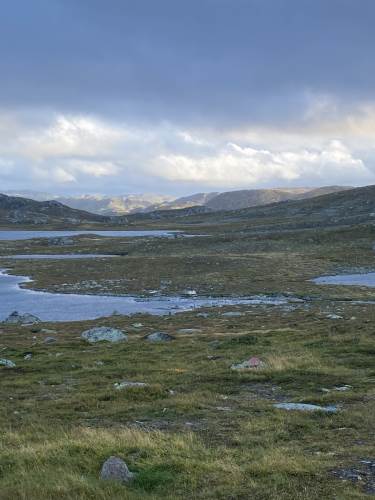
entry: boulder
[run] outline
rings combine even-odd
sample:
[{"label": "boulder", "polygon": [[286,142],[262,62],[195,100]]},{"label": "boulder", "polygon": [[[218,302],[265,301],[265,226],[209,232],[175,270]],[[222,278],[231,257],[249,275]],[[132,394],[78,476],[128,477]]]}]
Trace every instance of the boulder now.
[{"label": "boulder", "polygon": [[166,342],[170,341],[174,339],[174,337],[164,332],[154,332],[150,334],[149,334],[145,337],[144,337],[147,341],[152,342]]},{"label": "boulder", "polygon": [[109,327],[106,327],[95,327],[85,331],[81,334],[81,338],[85,340],[90,343],[94,343],[104,341],[115,343],[118,342],[127,341],[128,339],[127,335],[122,331],[118,329]]},{"label": "boulder", "polygon": [[17,311],[13,311],[4,321],[4,323],[9,324],[22,325],[26,325],[33,324],[41,322],[39,318],[32,314],[27,313],[23,314],[21,314]]},{"label": "boulder", "polygon": [[10,360],[2,358],[0,358],[0,366],[3,366],[7,368],[15,368],[16,366],[16,364]]},{"label": "boulder", "polygon": [[130,472],[125,462],[119,457],[111,456],[106,460],[102,466],[100,474],[100,479],[105,480],[110,480],[119,482],[124,483],[131,481],[134,477],[134,473]]},{"label": "boulder", "polygon": [[55,342],[57,341],[56,338],[49,336],[45,338],[43,342],[46,344],[56,343]]}]

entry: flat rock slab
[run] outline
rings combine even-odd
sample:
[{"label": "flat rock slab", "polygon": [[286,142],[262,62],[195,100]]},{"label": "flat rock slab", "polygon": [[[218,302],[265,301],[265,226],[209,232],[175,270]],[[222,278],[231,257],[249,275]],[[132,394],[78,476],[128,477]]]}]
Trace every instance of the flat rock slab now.
[{"label": "flat rock slab", "polygon": [[302,411],[307,412],[319,411],[327,413],[335,413],[338,411],[337,407],[333,405],[324,407],[319,405],[312,404],[296,403],[277,403],[273,406],[279,409],[290,410]]},{"label": "flat rock slab", "polygon": [[114,343],[118,342],[127,341],[128,339],[127,335],[121,330],[109,327],[95,327],[85,331],[81,334],[81,338],[85,340],[90,343],[94,343],[104,341]]}]

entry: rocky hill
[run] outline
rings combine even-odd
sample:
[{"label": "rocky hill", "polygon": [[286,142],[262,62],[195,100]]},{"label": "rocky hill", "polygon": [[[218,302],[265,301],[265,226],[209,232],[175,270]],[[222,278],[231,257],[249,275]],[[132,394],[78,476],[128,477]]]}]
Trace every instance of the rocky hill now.
[{"label": "rocky hill", "polygon": [[8,196],[0,193],[0,225],[16,224],[35,225],[60,224],[68,224],[71,226],[88,223],[91,224],[101,223],[101,224],[110,222],[111,218],[98,215],[83,211],[70,208],[57,201],[45,201],[41,202],[25,198]]}]

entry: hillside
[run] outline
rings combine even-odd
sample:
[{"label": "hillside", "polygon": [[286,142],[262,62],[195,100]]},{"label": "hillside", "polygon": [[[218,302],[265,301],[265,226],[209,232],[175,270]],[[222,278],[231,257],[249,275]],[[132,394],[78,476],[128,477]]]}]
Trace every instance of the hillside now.
[{"label": "hillside", "polygon": [[246,219],[250,222],[255,222],[258,228],[264,224],[264,227],[277,225],[281,229],[286,226],[293,227],[307,227],[345,225],[373,222],[375,217],[375,185],[374,185],[326,194],[302,200],[290,200],[258,207],[254,207],[228,212],[221,213],[219,218],[223,221]]},{"label": "hillside", "polygon": [[212,210],[217,211],[235,210],[255,206],[259,206],[294,199],[302,199],[309,198],[343,190],[350,189],[342,186],[327,186],[316,189],[307,188],[273,189],[262,189],[244,190],[225,192],[219,194],[206,202],[206,206]]},{"label": "hillside", "polygon": [[37,201],[25,198],[15,197],[0,194],[0,224],[4,225],[11,224],[41,225],[50,224],[64,224],[75,225],[89,223],[106,223],[110,221],[110,218],[75,209],[70,208],[56,201]]}]

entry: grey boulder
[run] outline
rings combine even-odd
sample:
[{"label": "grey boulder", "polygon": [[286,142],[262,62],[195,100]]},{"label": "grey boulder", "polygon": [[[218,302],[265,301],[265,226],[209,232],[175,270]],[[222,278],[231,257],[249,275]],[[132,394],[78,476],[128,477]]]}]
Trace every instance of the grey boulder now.
[{"label": "grey boulder", "polygon": [[16,364],[10,360],[2,358],[0,360],[0,366],[3,366],[7,368],[15,368],[16,366]]},{"label": "grey boulder", "polygon": [[56,338],[52,337],[48,336],[50,337],[46,337],[43,342],[46,344],[56,343],[55,342],[57,341]]},{"label": "grey boulder", "polygon": [[174,337],[164,332],[154,332],[150,334],[148,334],[145,338],[146,340],[150,342],[166,342],[170,341],[174,339]]},{"label": "grey boulder", "polygon": [[13,311],[4,321],[5,324],[25,325],[39,323],[42,321],[39,318],[32,314],[27,313],[23,314],[21,314],[17,311]]},{"label": "grey boulder", "polygon": [[105,480],[110,480],[119,482],[124,483],[131,481],[134,477],[134,473],[130,472],[125,462],[119,457],[111,456],[106,460],[102,466],[100,474],[100,479]]},{"label": "grey boulder", "polygon": [[85,331],[81,334],[81,338],[85,340],[90,343],[94,343],[104,341],[114,343],[118,342],[127,341],[128,339],[127,335],[122,331],[118,329],[109,327],[95,327]]}]

